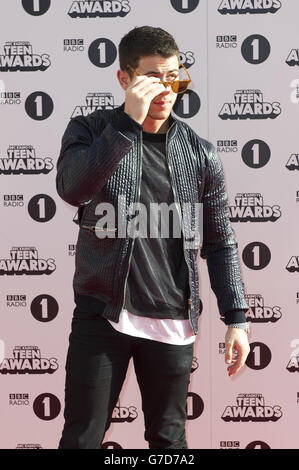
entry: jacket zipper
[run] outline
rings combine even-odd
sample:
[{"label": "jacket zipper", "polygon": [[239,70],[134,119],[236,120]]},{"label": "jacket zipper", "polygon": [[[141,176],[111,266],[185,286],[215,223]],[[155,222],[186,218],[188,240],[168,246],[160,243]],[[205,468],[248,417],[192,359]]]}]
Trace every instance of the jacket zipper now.
[{"label": "jacket zipper", "polygon": [[[127,280],[129,272],[131,261],[135,240],[135,236],[134,237],[133,239],[131,251],[128,263],[128,266],[126,274],[124,286],[123,291],[123,299],[121,311],[123,310],[125,302],[125,296]],[[140,149],[141,147],[140,156],[140,161],[139,180],[137,202],[138,204],[140,197],[141,182],[142,172],[142,145],[143,143],[142,132],[141,130],[140,137],[140,143],[141,141]],[[135,229],[136,227],[136,223],[134,227]],[[135,235],[135,231],[134,229],[134,236]]]},{"label": "jacket zipper", "polygon": [[[175,124],[173,123],[168,130],[166,134],[166,158],[172,184],[172,186],[174,194],[174,200],[179,203],[179,201],[177,197],[176,189],[176,185],[173,178],[171,165],[169,164],[168,153],[168,136],[169,132],[173,126]],[[183,232],[183,251],[184,257],[188,270],[188,282],[190,293],[191,296],[192,291],[191,289],[190,274],[189,264],[188,264],[185,253],[185,248],[184,229]],[[191,315],[190,315],[192,300],[190,297],[188,300],[188,316],[189,322],[193,332],[193,335],[195,335],[194,330],[191,319]]]},{"label": "jacket zipper", "polygon": [[81,228],[84,228],[92,232],[100,231],[103,232],[116,232],[117,230],[117,228],[104,228],[100,229],[95,226],[82,225]]}]

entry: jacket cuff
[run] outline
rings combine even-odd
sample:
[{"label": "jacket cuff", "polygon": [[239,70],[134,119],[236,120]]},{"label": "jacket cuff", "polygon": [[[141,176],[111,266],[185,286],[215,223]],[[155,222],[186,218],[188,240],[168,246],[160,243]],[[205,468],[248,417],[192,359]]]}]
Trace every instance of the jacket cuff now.
[{"label": "jacket cuff", "polygon": [[247,319],[245,313],[249,310],[247,309],[242,309],[236,310],[237,309],[226,312],[224,320],[224,323],[227,325],[235,323],[243,323],[247,321]]},{"label": "jacket cuff", "polygon": [[143,126],[134,119],[122,109],[121,110],[122,114],[126,121],[126,123],[128,126],[128,130],[130,130],[136,133],[136,132],[140,131],[139,132],[143,130]]}]

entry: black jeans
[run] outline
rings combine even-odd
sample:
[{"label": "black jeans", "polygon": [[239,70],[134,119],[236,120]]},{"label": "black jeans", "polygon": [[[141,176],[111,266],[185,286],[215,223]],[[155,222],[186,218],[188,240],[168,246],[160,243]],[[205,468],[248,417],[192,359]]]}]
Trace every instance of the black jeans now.
[{"label": "black jeans", "polygon": [[187,448],[185,433],[186,413],[186,401],[193,355],[193,345],[173,345],[127,335],[116,331],[106,319],[98,315],[80,311],[76,306],[73,317],[66,363],[64,426],[58,449],[99,449],[111,421],[112,413],[117,402],[127,371],[130,358],[133,357],[134,367],[141,394],[145,426],[145,437],[151,449]]}]

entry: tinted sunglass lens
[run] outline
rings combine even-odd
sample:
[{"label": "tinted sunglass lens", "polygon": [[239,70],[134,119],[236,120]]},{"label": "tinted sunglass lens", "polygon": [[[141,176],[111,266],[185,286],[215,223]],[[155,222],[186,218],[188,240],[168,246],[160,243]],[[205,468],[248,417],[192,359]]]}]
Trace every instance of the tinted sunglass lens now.
[{"label": "tinted sunglass lens", "polygon": [[176,81],[171,84],[171,85],[173,92],[178,93],[180,85],[179,86],[180,82],[181,81]]},{"label": "tinted sunglass lens", "polygon": [[177,93],[181,93],[187,90],[189,82],[188,80],[177,80],[171,83],[169,82],[165,82],[161,81],[161,82],[165,87],[171,86],[173,92]]},{"label": "tinted sunglass lens", "polygon": [[186,80],[180,80],[178,83],[178,93],[181,93],[187,90],[188,87],[188,83],[190,83]]}]

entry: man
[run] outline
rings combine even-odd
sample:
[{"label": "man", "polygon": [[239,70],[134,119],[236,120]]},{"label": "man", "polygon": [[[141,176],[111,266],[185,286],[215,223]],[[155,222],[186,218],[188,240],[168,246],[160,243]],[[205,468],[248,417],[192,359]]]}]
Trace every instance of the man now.
[{"label": "man", "polygon": [[[249,351],[245,311],[249,308],[245,300],[236,243],[229,219],[223,171],[220,161],[212,144],[196,135],[187,124],[174,118],[171,113],[180,86],[187,87],[189,78],[179,83],[179,49],[172,36],[162,29],[145,26],[133,29],[121,41],[119,47],[120,69],[116,76],[125,93],[125,103],[119,108],[108,111],[97,111],[86,117],[78,117],[71,120],[64,134],[57,169],[57,191],[66,202],[78,207],[79,235],[76,252],[76,266],[73,284],[76,307],[74,311],[66,364],[65,421],[59,448],[100,448],[125,378],[129,362],[132,357],[142,398],[145,426],[145,437],[151,449],[187,448],[185,436],[186,402],[195,336],[198,331],[198,318],[200,313],[199,284],[196,260],[199,248],[189,235],[196,222],[194,213],[188,218],[182,209],[184,204],[203,204],[203,238],[199,253],[207,261],[212,289],[216,296],[221,317],[228,326],[225,339],[229,375],[235,374],[244,364]],[[139,203],[149,211],[157,204],[175,205],[178,210],[172,212],[172,228],[168,237],[162,237],[159,218],[139,220],[143,233],[148,229],[147,236],[135,236],[137,231],[136,213],[130,209]],[[174,235],[174,229],[182,222],[180,237]],[[114,218],[105,217],[111,206],[114,210]],[[158,229],[158,236],[149,237],[150,229]],[[132,219],[136,222],[129,234],[122,229],[132,227]],[[233,350],[237,351],[237,358],[233,360]]]}]

